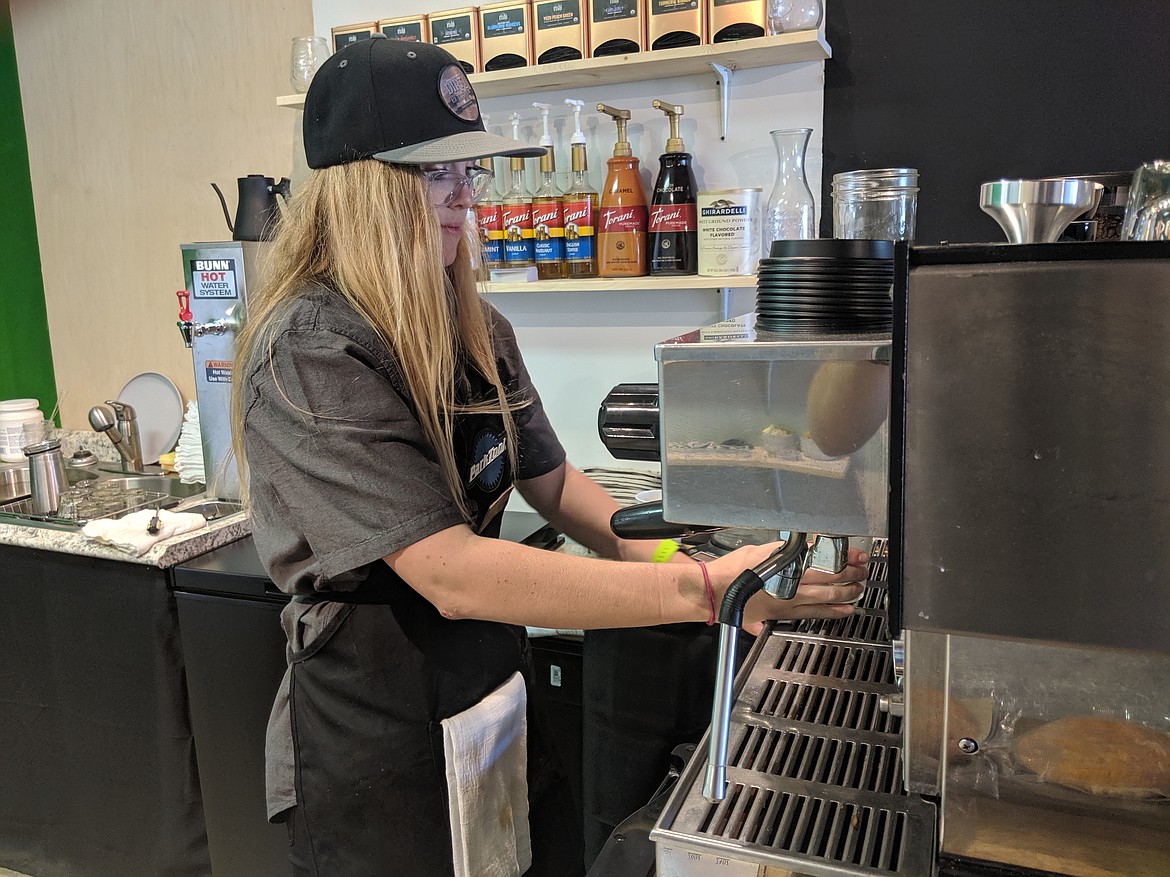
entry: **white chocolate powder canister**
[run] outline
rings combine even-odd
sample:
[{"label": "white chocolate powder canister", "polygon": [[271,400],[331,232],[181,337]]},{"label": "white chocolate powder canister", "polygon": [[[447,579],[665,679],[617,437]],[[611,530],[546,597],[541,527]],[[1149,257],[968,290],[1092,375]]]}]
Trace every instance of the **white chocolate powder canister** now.
[{"label": "white chocolate powder canister", "polygon": [[698,263],[698,275],[718,276],[751,275],[757,270],[760,247],[761,221],[760,212],[761,188],[741,188],[698,192],[696,198]]},{"label": "white chocolate powder canister", "polygon": [[24,425],[43,422],[44,416],[38,407],[39,403],[37,399],[14,399],[0,402],[0,460],[7,462],[21,462],[25,460],[22,449],[25,444]]}]

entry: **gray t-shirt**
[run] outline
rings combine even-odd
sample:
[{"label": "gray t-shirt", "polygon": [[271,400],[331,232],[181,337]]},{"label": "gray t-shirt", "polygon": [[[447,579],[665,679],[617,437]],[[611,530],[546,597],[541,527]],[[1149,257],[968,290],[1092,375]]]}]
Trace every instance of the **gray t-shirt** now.
[{"label": "gray t-shirt", "polygon": [[[247,377],[244,391],[244,425],[254,542],[274,584],[293,596],[357,590],[372,574],[382,587],[388,579],[408,587],[386,571],[382,558],[436,532],[464,522],[419,423],[393,354],[360,316],[335,292],[318,287],[299,299],[283,317],[272,339],[271,354]],[[540,476],[558,467],[566,459],[525,368],[509,323],[488,305],[497,365],[506,388],[531,402],[515,412],[519,480]],[[268,816],[272,817],[295,804],[287,673],[272,709],[267,740]],[[293,602],[281,613],[290,653],[306,648],[345,604],[335,602]]]}]

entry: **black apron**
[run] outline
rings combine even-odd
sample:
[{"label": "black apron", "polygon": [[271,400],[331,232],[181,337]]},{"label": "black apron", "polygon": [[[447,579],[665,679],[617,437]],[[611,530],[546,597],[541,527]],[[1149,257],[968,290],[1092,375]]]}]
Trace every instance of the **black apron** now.
[{"label": "black apron", "polygon": [[[358,592],[335,595],[346,605],[311,645],[291,657],[290,699],[298,806],[290,813],[290,857],[295,875],[318,877],[440,877],[454,873],[441,720],[471,708],[518,671],[531,680],[528,643],[523,627],[485,621],[445,619],[432,605],[393,573],[387,564],[377,562]],[[567,784],[530,699],[528,707],[528,780],[533,859],[529,877],[560,877],[584,873],[580,834]],[[475,527],[485,536],[498,536],[502,509],[513,481],[499,415],[460,415],[456,420],[455,461],[468,482]]]}]

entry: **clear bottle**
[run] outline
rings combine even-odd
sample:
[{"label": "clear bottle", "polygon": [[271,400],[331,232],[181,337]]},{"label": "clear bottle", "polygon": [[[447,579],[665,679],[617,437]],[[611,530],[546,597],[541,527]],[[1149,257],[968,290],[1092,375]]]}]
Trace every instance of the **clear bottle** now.
[{"label": "clear bottle", "polygon": [[565,236],[566,277],[575,278],[597,277],[596,240],[596,224],[598,220],[598,195],[589,182],[587,172],[586,142],[580,126],[580,113],[585,102],[567,98],[566,103],[574,106],[575,130],[570,141],[572,178],[562,199]]},{"label": "clear bottle", "polygon": [[640,178],[639,164],[626,137],[626,125],[631,116],[630,110],[612,108],[599,102],[596,109],[614,118],[618,129],[617,138],[612,157],[607,160],[607,176],[600,199],[600,218],[598,240],[599,276],[604,277],[619,277],[642,276],[647,273],[647,234],[648,212]]},{"label": "clear bottle", "polygon": [[667,114],[670,126],[670,136],[667,141],[665,153],[660,157],[660,169],[653,193],[648,225],[649,273],[654,276],[673,275],[692,275],[697,273],[697,237],[695,181],[691,165],[692,155],[685,151],[685,145],[678,133],[678,117],[683,114],[684,107],[654,100],[651,105]]},{"label": "clear bottle", "polygon": [[815,202],[804,172],[805,155],[812,128],[775,130],[770,132],[777,152],[777,174],[775,183],[768,201],[765,215],[763,247],[766,255],[772,241],[811,239],[815,237]]},{"label": "clear bottle", "polygon": [[[503,240],[502,203],[496,195],[494,185],[482,200],[475,204],[475,212],[478,237],[480,242],[481,262],[483,268],[488,270],[503,267],[504,263]],[[483,159],[476,163],[484,167],[493,168],[493,159]]]},{"label": "clear bottle", "polygon": [[[524,158],[514,157],[510,159],[510,182],[501,199],[505,266],[510,267],[522,267],[535,265],[531,199],[525,184]],[[519,114],[512,114],[513,138],[519,141]]]},{"label": "clear bottle", "polygon": [[555,182],[555,159],[553,151],[553,142],[548,129],[548,116],[551,105],[536,102],[532,105],[542,110],[544,132],[539,143],[547,150],[539,159],[541,179],[532,201],[532,224],[534,236],[534,254],[539,280],[562,279],[566,277],[563,201]]}]

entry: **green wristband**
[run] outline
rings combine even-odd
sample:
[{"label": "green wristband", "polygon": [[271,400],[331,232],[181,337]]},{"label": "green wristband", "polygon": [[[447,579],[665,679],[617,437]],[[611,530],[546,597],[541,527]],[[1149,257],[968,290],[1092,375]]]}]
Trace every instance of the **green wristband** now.
[{"label": "green wristband", "polygon": [[678,543],[673,540],[668,539],[664,539],[656,546],[651,559],[653,563],[661,563],[668,562],[673,555],[679,551],[680,547]]}]

